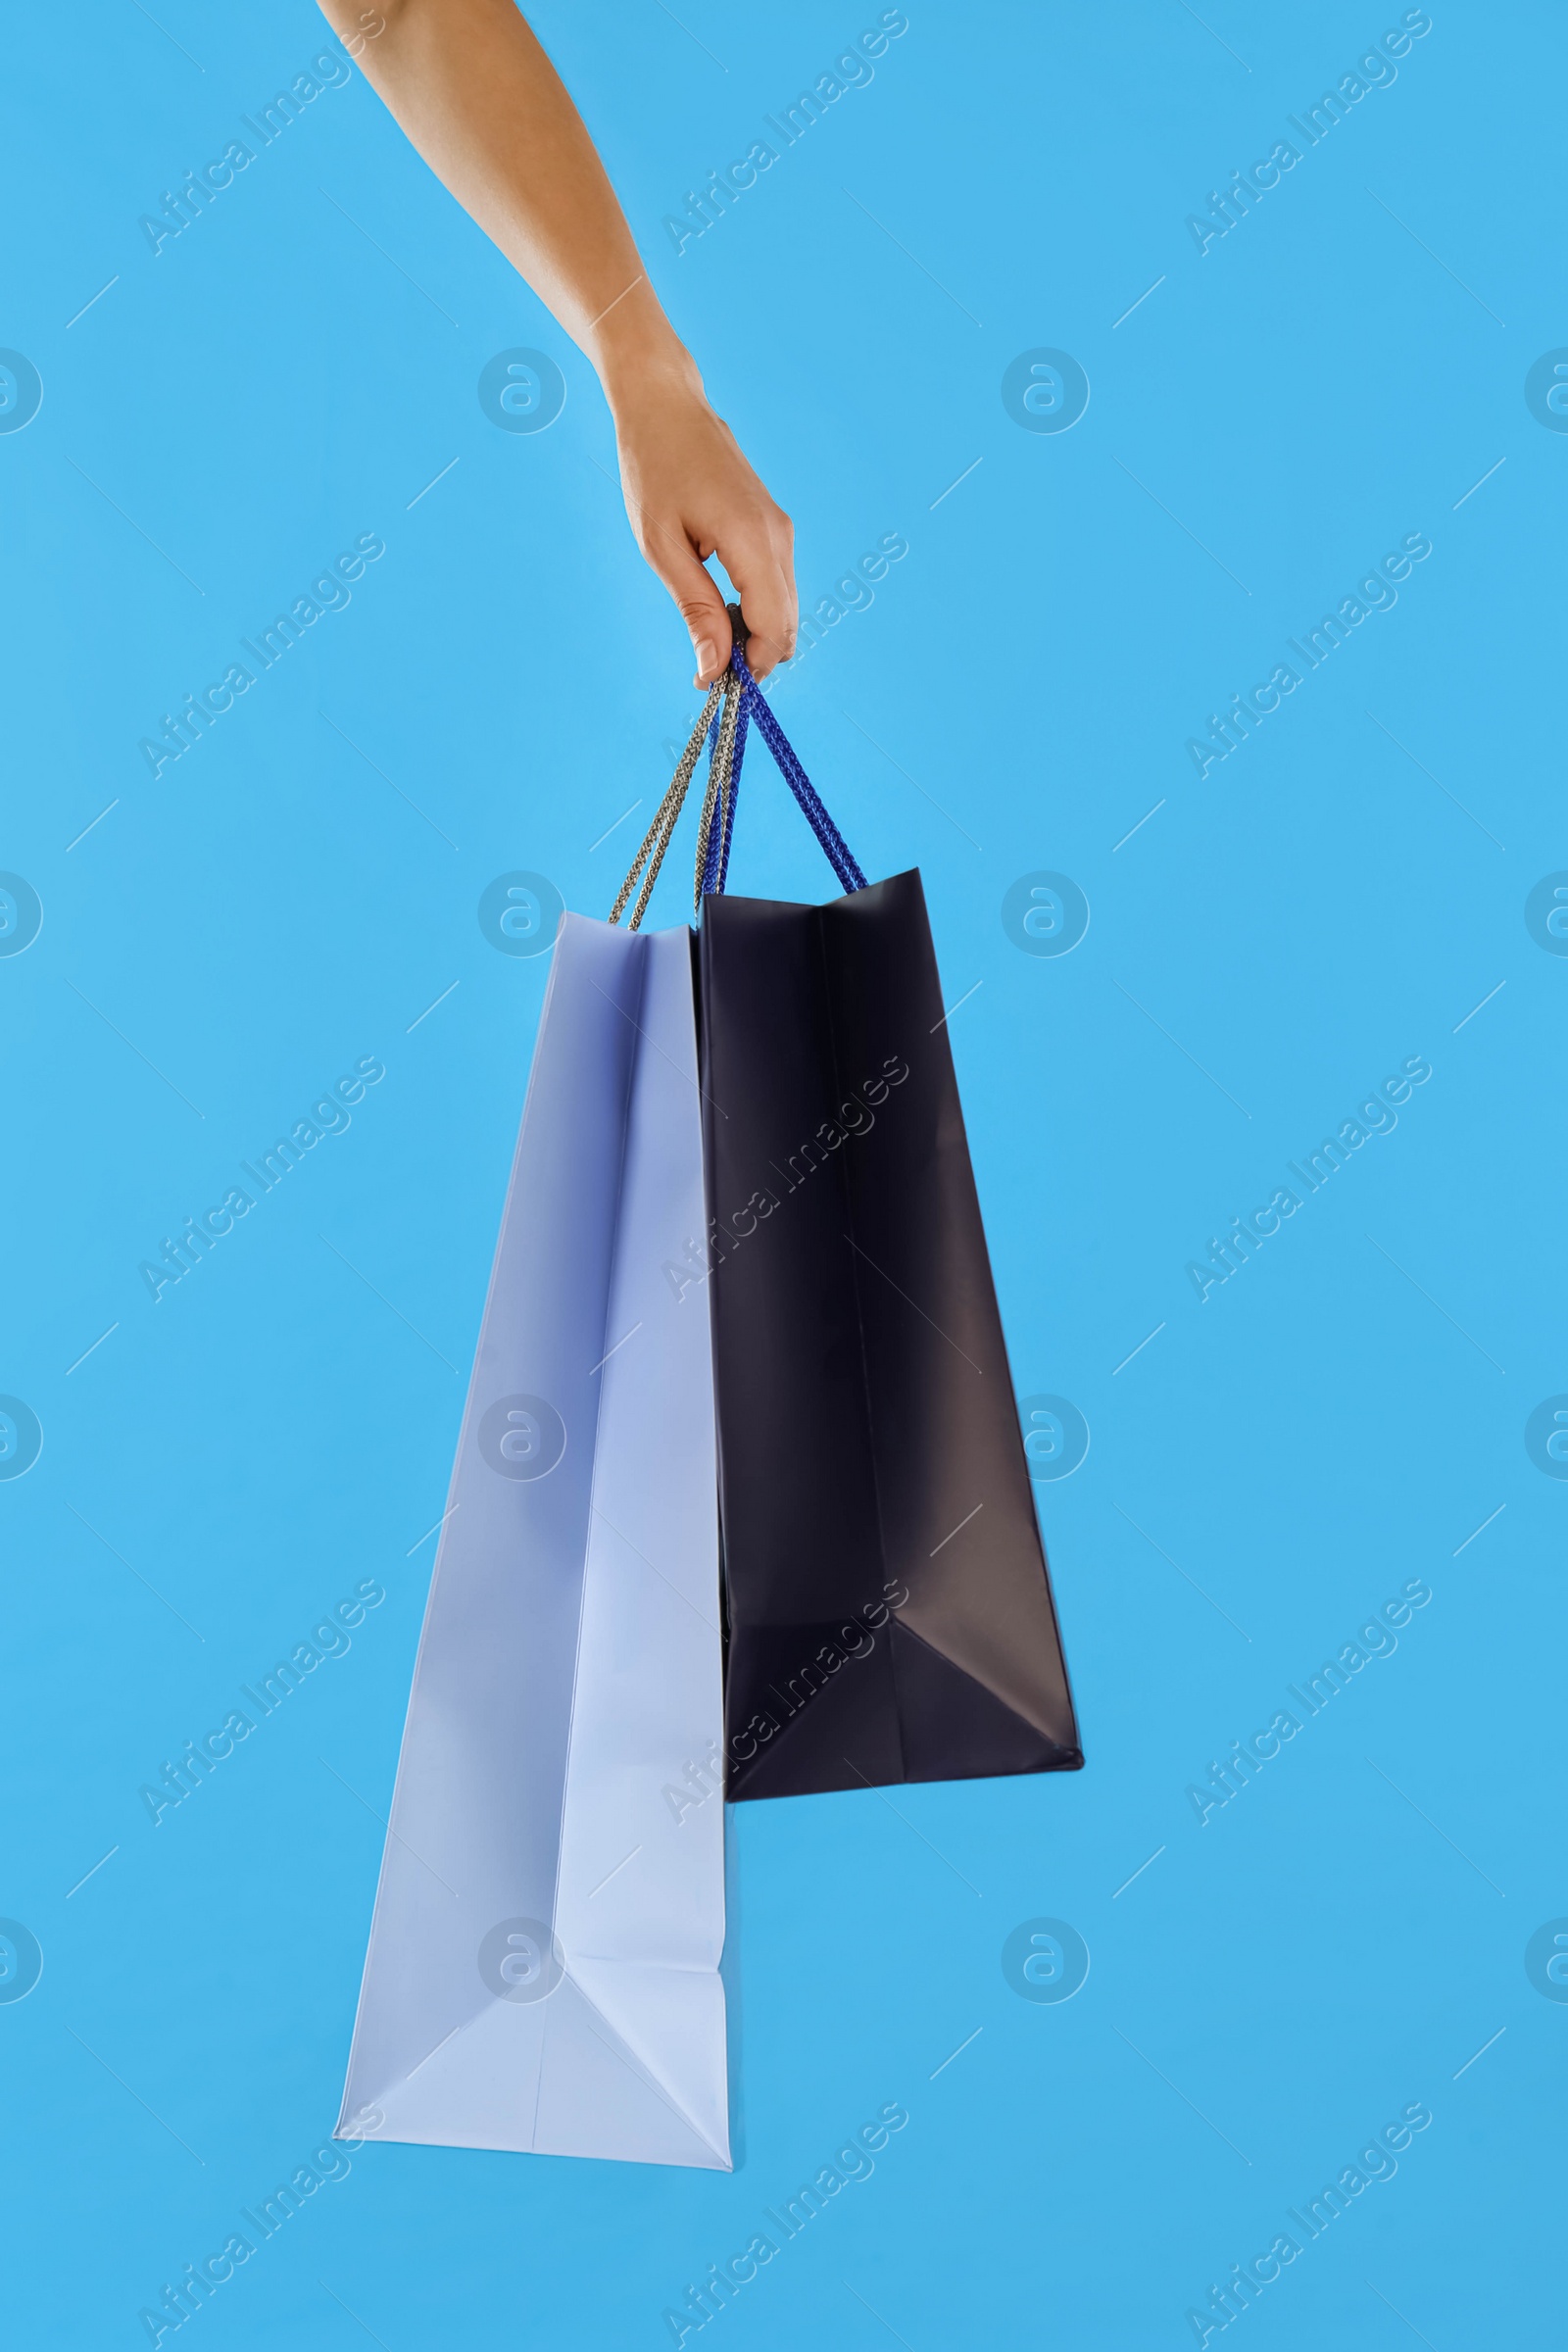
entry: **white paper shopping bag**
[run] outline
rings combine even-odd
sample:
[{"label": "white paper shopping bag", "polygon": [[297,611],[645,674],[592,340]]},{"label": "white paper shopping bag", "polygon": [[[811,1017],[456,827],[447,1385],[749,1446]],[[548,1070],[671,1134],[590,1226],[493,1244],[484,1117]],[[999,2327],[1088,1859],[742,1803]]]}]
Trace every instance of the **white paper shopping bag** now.
[{"label": "white paper shopping bag", "polygon": [[633,934],[567,914],[555,956],[410,1701],[339,2129],[378,2109],[374,2137],[728,2169],[722,1795],[692,1799],[722,1734],[712,1379],[706,1293],[665,1274],[706,1232],[689,934]]}]

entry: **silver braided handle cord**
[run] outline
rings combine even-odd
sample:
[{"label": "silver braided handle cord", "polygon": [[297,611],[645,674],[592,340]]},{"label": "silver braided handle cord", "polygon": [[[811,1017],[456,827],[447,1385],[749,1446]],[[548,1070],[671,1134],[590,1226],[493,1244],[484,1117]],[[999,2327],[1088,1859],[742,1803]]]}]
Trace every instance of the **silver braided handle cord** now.
[{"label": "silver braided handle cord", "polygon": [[717,740],[699,825],[694,881],[694,920],[701,917],[703,889],[712,826],[717,823],[722,844],[729,811],[732,764],[741,700],[740,681],[733,668],[724,675],[725,696]]},{"label": "silver braided handle cord", "polygon": [[702,713],[683,752],[671,783],[621,886],[608,921],[617,924],[638,882],[646,860],[651,859],[628,928],[635,930],[639,927],[687,793],[707,734],[730,673],[710,687]]}]

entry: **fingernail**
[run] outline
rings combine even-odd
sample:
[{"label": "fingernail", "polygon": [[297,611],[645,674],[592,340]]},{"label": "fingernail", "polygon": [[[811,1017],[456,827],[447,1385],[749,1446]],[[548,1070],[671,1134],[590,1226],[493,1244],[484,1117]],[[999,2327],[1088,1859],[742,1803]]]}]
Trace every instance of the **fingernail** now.
[{"label": "fingernail", "polygon": [[698,665],[696,683],[700,685],[708,682],[710,674],[718,668],[716,646],[711,640],[699,640],[696,647]]}]

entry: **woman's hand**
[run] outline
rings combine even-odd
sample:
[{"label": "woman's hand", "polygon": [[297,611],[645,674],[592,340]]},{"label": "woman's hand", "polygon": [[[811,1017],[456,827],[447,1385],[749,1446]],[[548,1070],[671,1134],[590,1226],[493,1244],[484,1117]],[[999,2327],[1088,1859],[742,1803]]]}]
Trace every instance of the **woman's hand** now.
[{"label": "woman's hand", "polygon": [[792,524],[749,465],[728,426],[710,408],[695,366],[679,346],[663,363],[632,365],[622,373],[608,356],[601,366],[614,416],[623,494],[632,528],[642,553],[670,593],[692,636],[698,687],[708,687],[729,664],[732,630],[723,597],[705,564],[716,553],[737,590],[748,628],[747,662],[758,679],[794,652],[797,628]]},{"label": "woman's hand", "polygon": [[728,663],[732,635],[722,597],[704,564],[716,552],[741,595],[754,675],[762,676],[794,649],[797,620],[790,524],[744,459],[729,428],[710,408],[696,367],[676,337],[650,285],[608,176],[573,104],[514,0],[378,0],[375,33],[365,32],[360,0],[320,0],[324,12],[419,152],[594,363],[614,415],[626,507],[642,553],[672,595],[692,635],[699,684],[710,683]]}]

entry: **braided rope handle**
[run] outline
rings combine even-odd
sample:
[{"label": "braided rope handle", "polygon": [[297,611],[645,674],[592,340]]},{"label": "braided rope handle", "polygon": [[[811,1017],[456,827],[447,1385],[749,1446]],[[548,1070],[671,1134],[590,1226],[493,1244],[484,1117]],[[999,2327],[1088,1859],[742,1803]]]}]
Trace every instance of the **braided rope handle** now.
[{"label": "braided rope handle", "polygon": [[754,720],[831,863],[842,889],[849,895],[866,888],[866,878],[815,791],[750,670],[743,651],[748,632],[738,607],[729,607],[735,638],[728,669],[711,687],[671,781],[618,894],[609,920],[617,924],[635,890],[637,894],[628,928],[639,929],[685,801],[706,738],[710,746],[710,766],[699,825],[694,877],[694,918],[700,917],[703,897],[722,893],[726,886],[737,794],[749,721]]},{"label": "braided rope handle", "polygon": [[728,674],[709,690],[702,713],[683,751],[670,785],[627,873],[609,917],[610,924],[617,924],[635,889],[646,860],[651,860],[628,928],[639,929],[707,736],[724,694]]},{"label": "braided rope handle", "polygon": [[716,862],[716,871],[710,880],[705,875],[705,891],[724,892],[727,886],[728,867],[733,836],[735,806],[749,721],[748,702],[744,693],[740,700],[730,783],[728,811]]},{"label": "braided rope handle", "polygon": [[733,823],[734,784],[738,779],[737,746],[741,736],[744,689],[733,660],[724,681],[726,690],[699,826],[694,878],[694,919],[700,916],[702,898],[714,890],[721,847]]},{"label": "braided rope handle", "polygon": [[853,894],[867,887],[866,878],[811,784],[763,695],[750,677],[743,655],[738,650],[732,659],[739,664],[747,680],[745,704],[812,828],[846,894]]}]

